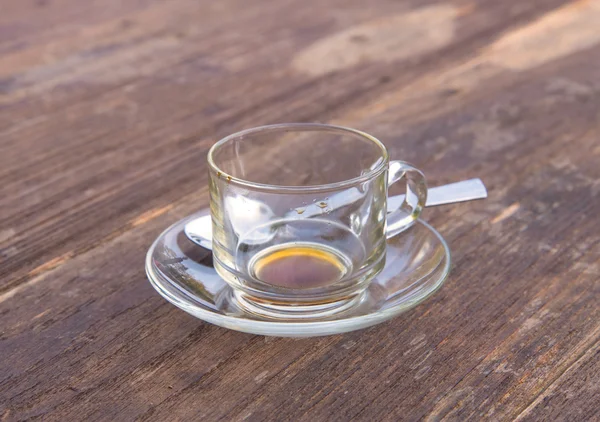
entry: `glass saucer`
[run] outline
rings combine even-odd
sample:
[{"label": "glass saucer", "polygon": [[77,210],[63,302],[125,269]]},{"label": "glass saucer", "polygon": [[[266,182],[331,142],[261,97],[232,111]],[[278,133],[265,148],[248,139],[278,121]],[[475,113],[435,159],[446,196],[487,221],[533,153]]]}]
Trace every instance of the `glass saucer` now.
[{"label": "glass saucer", "polygon": [[411,228],[387,240],[387,254],[385,268],[373,281],[355,306],[320,320],[300,321],[296,320],[269,320],[243,310],[238,306],[232,290],[218,275],[212,266],[212,253],[188,239],[184,231],[185,224],[194,219],[209,214],[209,210],[205,209],[175,223],[159,236],[148,251],[146,261],[146,273],[152,285],[163,297],[176,306],[202,320],[230,329],[260,335],[295,337],[306,337],[336,334],[365,328],[390,319],[422,302],[440,288],[450,272],[450,252],[448,246],[440,234],[428,224],[420,220]]}]

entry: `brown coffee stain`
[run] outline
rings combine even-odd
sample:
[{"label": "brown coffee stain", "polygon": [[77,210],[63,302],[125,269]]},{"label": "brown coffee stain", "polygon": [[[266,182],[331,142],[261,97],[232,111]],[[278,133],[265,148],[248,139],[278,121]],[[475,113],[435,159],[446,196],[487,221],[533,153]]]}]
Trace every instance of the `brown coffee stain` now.
[{"label": "brown coffee stain", "polygon": [[449,44],[455,36],[455,20],[460,12],[455,6],[448,4],[437,4],[404,13],[370,21],[333,34],[316,42],[299,53],[292,62],[293,69],[314,76],[318,76],[335,71],[350,68],[360,63],[369,62],[391,62],[416,56],[436,50]]},{"label": "brown coffee stain", "polygon": [[324,286],[338,281],[345,274],[347,269],[343,262],[334,254],[328,251],[309,246],[292,246],[275,251],[259,259],[256,263],[253,270],[257,279],[265,283],[288,288],[311,288]]}]

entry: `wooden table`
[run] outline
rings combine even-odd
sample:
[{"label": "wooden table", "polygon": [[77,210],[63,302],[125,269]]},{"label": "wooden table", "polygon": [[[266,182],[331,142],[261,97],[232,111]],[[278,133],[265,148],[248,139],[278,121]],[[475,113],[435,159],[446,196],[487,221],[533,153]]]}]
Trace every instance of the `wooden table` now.
[{"label": "wooden table", "polygon": [[[269,420],[548,420],[600,420],[600,29],[600,1],[522,0],[379,1],[268,1],[44,0],[4,0],[0,6],[0,178],[0,420]],[[425,171],[432,186],[480,176],[489,188],[488,200],[426,210],[424,216],[449,240],[455,265],[446,286],[425,303],[388,323],[350,334],[312,339],[267,338],[229,331],[195,319],[161,299],[146,280],[143,265],[146,248],[167,225],[207,204],[205,152],[216,139],[243,128],[288,120],[330,122],[360,128],[384,140],[394,158],[409,160]]]}]

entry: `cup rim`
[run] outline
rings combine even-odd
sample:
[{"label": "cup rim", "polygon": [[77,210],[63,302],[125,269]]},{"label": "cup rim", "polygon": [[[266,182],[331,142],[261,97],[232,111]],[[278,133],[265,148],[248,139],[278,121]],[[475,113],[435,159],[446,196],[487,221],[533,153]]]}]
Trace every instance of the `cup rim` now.
[{"label": "cup rim", "polygon": [[[378,176],[389,167],[389,154],[384,144],[375,137],[365,132],[355,129],[343,126],[317,123],[281,123],[279,124],[263,125],[236,132],[221,139],[211,146],[207,155],[207,159],[210,169],[220,176],[226,178],[228,183],[254,189],[270,191],[302,192],[335,190],[353,185],[370,180]],[[218,167],[215,163],[213,157],[214,152],[220,147],[233,139],[238,137],[263,131],[270,131],[283,129],[288,128],[296,128],[308,130],[332,130],[358,136],[368,140],[376,145],[380,149],[383,160],[373,169],[366,173],[353,178],[337,182],[324,184],[300,186],[276,185],[253,182],[236,177],[229,174]]]}]

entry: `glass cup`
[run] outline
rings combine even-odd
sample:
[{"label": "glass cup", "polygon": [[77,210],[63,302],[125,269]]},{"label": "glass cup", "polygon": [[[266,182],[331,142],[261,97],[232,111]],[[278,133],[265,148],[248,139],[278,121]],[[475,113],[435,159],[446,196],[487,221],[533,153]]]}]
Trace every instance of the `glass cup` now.
[{"label": "glass cup", "polygon": [[[374,137],[358,130],[333,125],[294,123],[263,126],[238,132],[219,141],[209,150],[210,202],[213,225],[213,257],[215,270],[233,289],[234,298],[243,309],[266,318],[284,319],[297,318],[322,318],[347,309],[360,302],[363,293],[373,279],[384,267],[386,255],[386,238],[400,233],[416,221],[426,201],[427,193],[425,178],[419,170],[401,161],[390,161],[386,147]],[[387,214],[387,198],[388,186],[402,179],[406,182],[405,200],[398,210]]]}]

